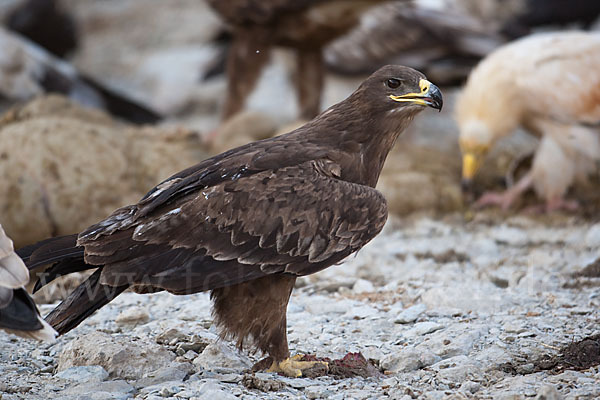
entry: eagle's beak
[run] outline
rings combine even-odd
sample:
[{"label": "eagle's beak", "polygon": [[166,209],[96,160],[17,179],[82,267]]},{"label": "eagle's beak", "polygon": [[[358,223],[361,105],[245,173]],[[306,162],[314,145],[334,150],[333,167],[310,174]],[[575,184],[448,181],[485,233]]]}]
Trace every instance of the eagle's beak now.
[{"label": "eagle's beak", "polygon": [[462,177],[461,186],[463,191],[467,191],[471,189],[473,179],[480,166],[481,162],[481,157],[474,154],[475,153],[467,152],[463,154],[462,173]]},{"label": "eagle's beak", "polygon": [[390,95],[390,98],[395,101],[402,102],[412,102],[424,106],[428,106],[441,111],[443,105],[443,101],[441,92],[437,86],[425,79],[421,79],[419,83],[421,91],[418,93],[410,93],[400,96]]}]

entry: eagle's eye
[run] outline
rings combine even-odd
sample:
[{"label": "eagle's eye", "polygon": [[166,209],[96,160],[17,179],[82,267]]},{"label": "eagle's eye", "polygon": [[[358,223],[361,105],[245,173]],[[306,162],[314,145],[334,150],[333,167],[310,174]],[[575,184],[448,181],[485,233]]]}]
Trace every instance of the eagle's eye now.
[{"label": "eagle's eye", "polygon": [[399,79],[393,78],[389,78],[386,83],[389,88],[394,89],[398,88],[401,84],[401,82]]}]

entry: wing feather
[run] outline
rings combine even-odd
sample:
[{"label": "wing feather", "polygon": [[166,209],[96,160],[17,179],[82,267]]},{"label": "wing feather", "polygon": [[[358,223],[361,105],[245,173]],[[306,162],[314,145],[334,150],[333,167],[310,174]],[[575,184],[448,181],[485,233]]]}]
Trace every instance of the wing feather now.
[{"label": "wing feather", "polygon": [[[124,274],[130,274],[133,284],[139,283],[148,286],[169,283],[167,290],[186,292],[192,287],[206,289],[206,284],[195,281],[207,279],[204,273],[219,271],[223,279],[210,278],[212,286],[242,279],[238,275],[245,271],[249,280],[268,273],[285,272],[301,275],[314,272],[339,261],[363,246],[381,230],[387,218],[387,206],[383,197],[376,189],[340,180],[335,176],[340,167],[331,161],[319,160],[273,170],[268,170],[226,181],[181,197],[175,196],[176,201],[166,203],[145,216],[132,218],[130,225],[122,225],[122,219],[117,218],[119,227],[107,235],[96,232],[79,237],[79,244],[86,248],[86,262],[97,265],[105,265],[102,272],[102,284],[109,284]],[[170,275],[192,270],[196,277],[178,277],[187,281],[187,289],[173,284],[179,278]],[[228,272],[237,274],[234,280]]]}]

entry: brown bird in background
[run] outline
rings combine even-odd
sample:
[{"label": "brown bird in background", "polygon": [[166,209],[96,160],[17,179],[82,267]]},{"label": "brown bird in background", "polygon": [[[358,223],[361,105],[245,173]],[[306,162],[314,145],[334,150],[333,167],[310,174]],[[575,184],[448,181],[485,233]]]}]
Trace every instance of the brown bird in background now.
[{"label": "brown bird in background", "polygon": [[61,58],[65,58],[75,51],[77,47],[79,34],[76,20],[63,6],[59,0],[26,0],[17,5],[7,16],[5,22],[6,27],[11,30],[19,33],[47,50],[56,56]]},{"label": "brown bird in background", "polygon": [[464,12],[460,12],[451,8],[436,9],[417,3],[391,2],[366,12],[361,24],[326,47],[324,54],[325,63],[330,70],[342,74],[365,74],[387,64],[404,64],[420,70],[441,85],[451,85],[463,82],[471,69],[481,58],[503,43],[502,38],[477,19]]},{"label": "brown bird in background", "polygon": [[158,185],[136,204],[120,208],[107,218],[78,234],[51,239],[20,250],[30,269],[50,264],[44,284],[58,276],[89,269],[96,271],[46,318],[61,335],[71,329],[129,287],[143,294],[165,290],[174,294],[187,294],[210,290],[215,320],[224,337],[235,338],[240,349],[250,341],[252,347],[268,355],[259,365],[271,365],[271,370],[298,377],[315,363],[290,360],[286,332],[286,308],[297,277],[314,273],[339,262],[362,247],[380,232],[387,218],[386,201],[375,186],[387,155],[398,136],[426,106],[441,110],[442,100],[440,90],[417,71],[403,66],[386,66],[372,75],[347,99],[331,107],[309,123],[287,134],[241,146],[206,160],[175,175]]},{"label": "brown bird in background", "polygon": [[332,40],[345,33],[358,23],[362,12],[386,0],[208,0],[210,5],[214,8],[231,28],[233,39],[227,58],[226,67],[228,86],[223,115],[223,119],[227,119],[242,109],[247,98],[253,89],[265,64],[269,61],[270,51],[275,46],[282,46],[295,49],[297,53],[297,89],[300,108],[300,118],[308,120],[316,116],[320,110],[321,89],[323,84],[324,68],[322,54],[323,47]]},{"label": "brown bird in background", "polygon": [[51,326],[41,318],[33,299],[29,296],[24,287],[29,281],[29,271],[21,259],[14,251],[12,240],[6,234],[0,224],[0,328],[20,336],[50,341],[54,339],[57,334]]}]

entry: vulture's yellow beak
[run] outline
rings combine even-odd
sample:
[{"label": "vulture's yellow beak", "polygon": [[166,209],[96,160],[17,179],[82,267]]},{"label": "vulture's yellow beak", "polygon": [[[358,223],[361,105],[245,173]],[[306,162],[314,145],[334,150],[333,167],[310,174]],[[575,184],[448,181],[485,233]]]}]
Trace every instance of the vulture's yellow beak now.
[{"label": "vulture's yellow beak", "polygon": [[425,79],[421,79],[419,83],[420,91],[419,93],[409,93],[397,96],[393,95],[388,96],[393,100],[399,102],[411,102],[419,105],[428,106],[441,111],[443,105],[443,101],[441,92],[437,86]]},{"label": "vulture's yellow beak", "polygon": [[462,152],[462,178],[461,185],[464,190],[468,190],[471,188],[472,182],[475,176],[481,165],[482,161],[485,156],[487,152],[487,148],[480,148],[474,149],[464,148],[468,146],[460,146],[463,147]]}]

